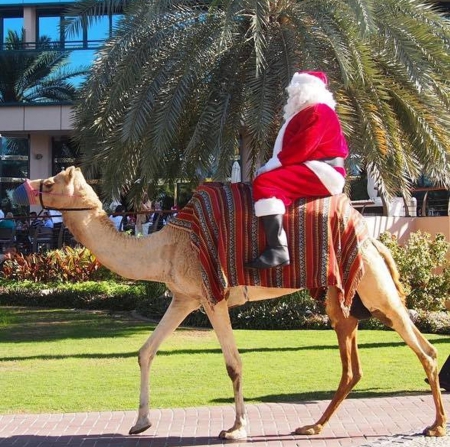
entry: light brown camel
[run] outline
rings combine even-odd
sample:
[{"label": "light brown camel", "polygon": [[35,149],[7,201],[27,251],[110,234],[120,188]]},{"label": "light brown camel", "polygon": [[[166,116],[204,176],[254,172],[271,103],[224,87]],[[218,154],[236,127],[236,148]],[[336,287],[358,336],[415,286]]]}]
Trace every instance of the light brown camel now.
[{"label": "light brown camel", "polygon": [[[143,432],[151,426],[149,418],[149,376],[151,364],[162,342],[178,327],[189,313],[203,306],[216,333],[223,352],[227,371],[233,386],[236,414],[236,418],[232,427],[221,432],[219,437],[225,439],[241,439],[247,437],[246,418],[242,389],[242,364],[231,327],[227,301],[223,300],[214,306],[207,302],[203,294],[200,262],[192,247],[188,233],[173,227],[168,227],[146,238],[136,238],[117,231],[102,208],[102,204],[93,190],[87,183],[79,169],[71,167],[57,175],[44,180],[32,180],[21,187],[26,190],[29,203],[37,203],[37,197],[45,207],[61,210],[64,222],[79,242],[90,249],[103,265],[126,278],[164,282],[173,294],[172,302],[161,321],[139,351],[139,361],[141,376],[140,400],[137,422],[130,430],[131,435]],[[389,251],[377,241],[373,240],[364,246],[363,255],[365,271],[357,291],[363,304],[376,317],[397,331],[410,348],[415,352],[423,366],[430,384],[436,409],[435,421],[423,431],[427,436],[444,436],[446,432],[446,418],[439,385],[436,349],[425,339],[411,321],[402,300],[397,271]],[[360,379],[362,375],[357,344],[357,332],[358,320],[352,316],[344,317],[337,298],[337,289],[329,286],[326,301],[326,310],[337,336],[342,364],[342,376],[337,390],[327,409],[317,422],[297,428],[295,433],[299,435],[312,435],[320,433],[337,408]],[[258,300],[278,297],[294,292],[291,289],[248,287],[248,300]]]}]

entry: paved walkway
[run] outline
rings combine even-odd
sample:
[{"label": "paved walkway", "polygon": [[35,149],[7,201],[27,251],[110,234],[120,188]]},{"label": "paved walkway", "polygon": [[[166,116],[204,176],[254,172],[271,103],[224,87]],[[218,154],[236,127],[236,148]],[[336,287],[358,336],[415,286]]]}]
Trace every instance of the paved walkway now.
[{"label": "paved walkway", "polygon": [[[325,409],[328,401],[314,401],[296,404],[285,403],[251,404],[247,405],[249,424],[249,437],[246,442],[237,442],[232,445],[246,445],[278,447],[282,446],[303,447],[382,447],[387,446],[410,447],[450,447],[450,423],[448,427],[449,436],[442,438],[424,438],[419,432],[434,421],[434,409],[431,394],[409,396],[362,399],[347,399],[320,435],[312,437],[291,435],[295,428],[315,421]],[[128,436],[128,430],[133,425],[136,415],[135,411],[69,414],[38,414],[0,415],[0,447],[159,447],[225,445],[229,443],[217,439],[218,432],[232,425],[234,418],[234,409],[232,405],[179,409],[151,410],[151,418],[153,425],[148,431],[136,436]],[[450,393],[444,393],[444,405],[450,414]]]}]

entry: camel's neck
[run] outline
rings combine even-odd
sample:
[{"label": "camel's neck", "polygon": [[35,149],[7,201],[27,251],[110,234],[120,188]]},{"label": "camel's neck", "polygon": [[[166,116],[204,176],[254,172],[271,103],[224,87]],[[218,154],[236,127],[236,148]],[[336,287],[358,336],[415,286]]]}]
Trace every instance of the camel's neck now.
[{"label": "camel's neck", "polygon": [[126,278],[155,281],[166,282],[171,274],[170,255],[176,243],[170,236],[174,229],[168,228],[162,232],[158,232],[148,237],[135,237],[117,231],[103,210],[91,210],[89,211],[77,211],[63,212],[64,223],[74,236],[76,240],[89,249],[96,257],[100,263],[112,271]]}]

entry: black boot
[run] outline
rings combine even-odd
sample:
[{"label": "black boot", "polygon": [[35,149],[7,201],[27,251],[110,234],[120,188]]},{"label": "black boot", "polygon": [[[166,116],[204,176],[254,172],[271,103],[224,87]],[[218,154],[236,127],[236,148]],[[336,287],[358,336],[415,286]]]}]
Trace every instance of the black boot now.
[{"label": "black boot", "polygon": [[253,269],[262,269],[275,267],[289,265],[290,261],[289,253],[287,245],[287,239],[286,234],[283,228],[283,214],[262,216],[263,225],[267,241],[267,246],[261,255],[253,261],[245,265],[246,268]]}]

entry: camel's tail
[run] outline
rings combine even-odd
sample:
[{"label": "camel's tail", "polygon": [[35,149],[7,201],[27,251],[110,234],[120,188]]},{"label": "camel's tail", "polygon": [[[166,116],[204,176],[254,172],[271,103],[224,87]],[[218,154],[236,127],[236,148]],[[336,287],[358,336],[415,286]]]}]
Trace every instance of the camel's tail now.
[{"label": "camel's tail", "polygon": [[400,276],[396,264],[390,251],[386,246],[376,239],[372,238],[371,240],[373,244],[377,250],[383,258],[389,270],[403,304],[405,304],[406,294],[404,289],[400,281]]}]

